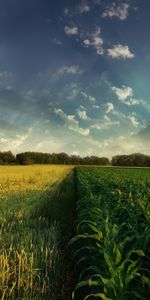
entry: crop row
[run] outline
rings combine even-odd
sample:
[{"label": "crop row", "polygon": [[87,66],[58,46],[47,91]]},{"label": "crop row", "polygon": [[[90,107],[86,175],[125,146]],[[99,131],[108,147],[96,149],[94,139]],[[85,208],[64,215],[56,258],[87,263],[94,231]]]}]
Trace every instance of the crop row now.
[{"label": "crop row", "polygon": [[78,200],[76,206],[76,212],[77,216],[76,225],[76,234],[69,243],[73,249],[73,259],[77,269],[78,277],[78,281],[72,295],[72,299],[82,300],[93,299],[123,300],[138,299],[149,299],[150,295],[150,272],[149,268],[150,260],[150,184],[149,170],[133,170],[86,168],[77,168],[76,175],[78,194]]}]

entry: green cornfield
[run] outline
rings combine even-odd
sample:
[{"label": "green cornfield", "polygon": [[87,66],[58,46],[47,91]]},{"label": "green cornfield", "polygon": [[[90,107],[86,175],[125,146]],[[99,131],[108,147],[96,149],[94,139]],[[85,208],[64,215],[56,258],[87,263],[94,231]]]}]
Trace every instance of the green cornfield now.
[{"label": "green cornfield", "polygon": [[78,199],[76,205],[76,218],[75,227],[76,233],[69,243],[73,251],[73,258],[76,268],[78,276],[77,283],[72,294],[72,299],[81,300],[94,299],[113,300],[150,299],[150,195],[150,170],[146,169],[84,168],[77,168],[76,173],[77,191]]}]

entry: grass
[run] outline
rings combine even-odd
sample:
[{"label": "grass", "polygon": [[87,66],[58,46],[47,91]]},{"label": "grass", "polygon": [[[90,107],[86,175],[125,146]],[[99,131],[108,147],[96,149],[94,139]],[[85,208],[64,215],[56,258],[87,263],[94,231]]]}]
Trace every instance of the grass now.
[{"label": "grass", "polygon": [[[70,208],[70,217],[73,213],[73,204],[69,203],[73,190],[73,175],[71,171],[71,167],[61,166],[25,166],[23,167],[15,166],[9,167],[0,167],[0,180],[1,184],[0,203],[0,239],[1,243],[0,252],[0,299],[40,299],[38,300],[46,299],[57,300],[61,292],[62,276],[64,268],[64,255],[62,245],[64,246],[71,233],[72,217],[67,219],[68,213],[67,209],[68,203]],[[61,213],[62,219],[58,218]],[[72,185],[72,190],[69,189]],[[65,189],[69,186],[68,190]]]}]

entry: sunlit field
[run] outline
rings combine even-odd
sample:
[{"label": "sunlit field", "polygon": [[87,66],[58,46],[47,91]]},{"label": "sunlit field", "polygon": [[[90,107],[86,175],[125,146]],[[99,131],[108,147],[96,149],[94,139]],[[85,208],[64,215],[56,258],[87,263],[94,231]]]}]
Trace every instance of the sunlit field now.
[{"label": "sunlit field", "polygon": [[100,299],[121,300],[141,299],[146,300],[150,298],[150,281],[149,277],[150,245],[150,169],[134,168],[121,168],[82,166],[77,167],[54,165],[35,165],[31,166],[0,166],[0,182],[1,186],[0,197],[0,299],[5,300],[72,300]]},{"label": "sunlit field", "polygon": [[[59,222],[55,221],[52,222],[50,217],[44,215],[51,214],[51,189],[55,200],[59,199],[60,188],[59,184],[71,171],[71,167],[61,166],[36,165],[34,166],[1,166],[0,169],[0,255],[0,299],[47,299],[56,300],[60,286],[59,286],[61,278],[63,261],[62,257],[61,244],[62,240],[61,235],[61,228]],[[57,200],[55,205],[57,208]]]},{"label": "sunlit field", "polygon": [[34,165],[32,166],[0,166],[0,196],[6,196],[7,193],[11,192],[20,192],[30,190],[41,190],[45,189],[51,185],[58,180],[63,178],[71,169],[71,167],[69,166],[57,165]]}]

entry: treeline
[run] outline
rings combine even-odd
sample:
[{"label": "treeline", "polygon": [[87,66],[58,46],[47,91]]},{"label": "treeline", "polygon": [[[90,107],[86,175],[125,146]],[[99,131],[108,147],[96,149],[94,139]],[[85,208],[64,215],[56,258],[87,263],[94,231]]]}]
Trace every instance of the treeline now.
[{"label": "treeline", "polygon": [[113,157],[111,161],[111,165],[114,166],[124,166],[141,167],[150,167],[150,156],[138,153],[134,153],[136,154],[126,155],[118,155]]},{"label": "treeline", "polygon": [[26,153],[21,153],[16,155],[16,163],[24,165],[25,164],[63,164],[70,165],[68,164],[75,165],[83,165],[81,164],[88,165],[105,165],[109,164],[109,160],[106,158],[100,158],[96,156],[89,156],[81,158],[80,156],[74,155],[69,155],[65,153],[57,153],[48,154],[50,153],[31,152],[24,152]]},{"label": "treeline", "polygon": [[15,157],[12,153],[11,151],[8,151],[4,152],[0,152],[0,163],[1,165],[10,164],[14,164],[15,162]]},{"label": "treeline", "polygon": [[0,152],[0,164],[2,165],[17,164],[21,165],[44,164],[50,164],[83,165],[101,165],[105,166],[109,165],[116,166],[120,166],[143,167],[150,167],[150,156],[138,153],[129,155],[117,155],[113,157],[111,161],[107,158],[105,157],[91,156],[81,157],[77,155],[69,155],[65,153],[55,153],[49,154],[51,153],[33,152],[28,152],[20,153],[15,156],[16,155],[13,155],[11,151],[7,151],[5,152]]},{"label": "treeline", "polygon": [[0,152],[0,164],[18,164],[22,165],[43,164],[56,164],[77,165],[109,165],[110,163],[109,159],[104,157],[90,156],[83,157],[83,158],[77,155],[69,155],[65,153],[56,153],[48,154],[50,153],[32,152],[28,152],[20,153],[15,156],[13,155],[11,151],[7,151],[9,152]]}]

